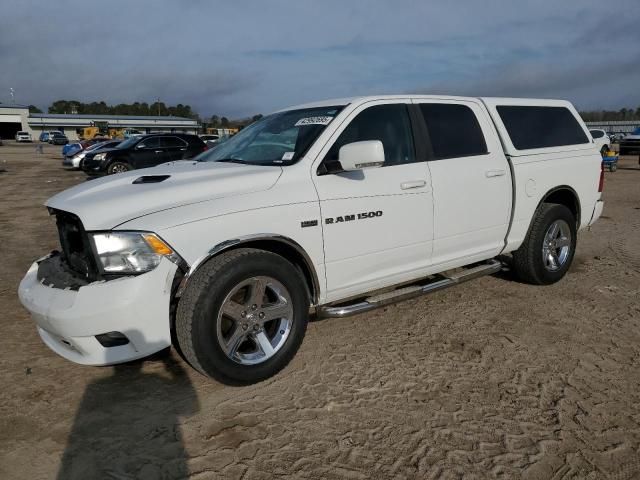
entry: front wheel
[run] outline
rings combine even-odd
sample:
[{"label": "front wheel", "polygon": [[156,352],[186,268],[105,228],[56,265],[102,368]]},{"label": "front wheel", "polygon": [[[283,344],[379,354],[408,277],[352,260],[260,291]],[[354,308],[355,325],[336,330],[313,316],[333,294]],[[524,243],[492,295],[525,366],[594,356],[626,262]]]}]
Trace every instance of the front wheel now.
[{"label": "front wheel", "polygon": [[132,169],[131,165],[125,162],[121,162],[118,161],[111,163],[107,169],[107,174],[109,175],[126,172]]},{"label": "front wheel", "polygon": [[564,277],[570,266],[574,256],[577,242],[577,235],[576,220],[572,212],[564,205],[548,203],[544,203],[538,210],[528,233],[522,245],[513,254],[513,263],[516,274],[520,279],[529,283],[542,285],[555,283]]},{"label": "front wheel", "polygon": [[308,320],[309,300],[304,279],[296,267],[285,259],[273,253],[254,249],[237,249],[214,258],[200,268],[190,281],[179,303],[176,318],[176,336],[180,350],[188,362],[202,373],[224,383],[239,384],[249,384],[258,382],[274,375],[288,364],[299,348],[305,333]]}]

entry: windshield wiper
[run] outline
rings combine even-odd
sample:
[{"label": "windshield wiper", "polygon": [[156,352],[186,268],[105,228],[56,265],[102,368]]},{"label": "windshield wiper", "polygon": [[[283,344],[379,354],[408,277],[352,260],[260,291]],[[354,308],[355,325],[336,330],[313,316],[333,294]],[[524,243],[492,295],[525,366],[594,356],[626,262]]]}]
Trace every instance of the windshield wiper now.
[{"label": "windshield wiper", "polygon": [[249,162],[240,159],[230,158],[225,158],[223,159],[215,160],[215,162],[237,163],[240,164],[249,164]]}]

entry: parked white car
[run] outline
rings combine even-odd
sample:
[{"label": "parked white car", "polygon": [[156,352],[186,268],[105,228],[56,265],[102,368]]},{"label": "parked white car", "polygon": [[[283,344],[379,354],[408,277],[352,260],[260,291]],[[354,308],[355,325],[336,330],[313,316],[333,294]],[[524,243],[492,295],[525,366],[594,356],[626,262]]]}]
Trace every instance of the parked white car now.
[{"label": "parked white car", "polygon": [[26,131],[18,131],[15,136],[16,143],[17,142],[31,142],[32,138],[30,133]]},{"label": "parked white car", "polygon": [[601,216],[603,176],[600,156],[594,148],[589,132],[572,105],[565,101],[406,95],[355,98],[320,102],[287,109],[262,118],[219,146],[193,159],[91,181],[62,192],[45,202],[57,221],[62,253],[54,252],[34,262],[19,286],[20,301],[31,312],[43,341],[61,356],[80,364],[107,365],[147,356],[172,344],[173,335],[182,354],[197,371],[225,382],[254,383],[275,374],[290,361],[303,340],[311,307],[318,316],[343,317],[456,284],[503,269],[502,256],[512,254],[511,267],[522,281],[540,285],[557,282],[567,273],[575,253],[578,231],[591,225]]},{"label": "parked white car", "polygon": [[113,148],[122,142],[119,140],[106,140],[101,142],[91,145],[85,149],[79,151],[71,156],[65,156],[62,162],[63,167],[74,169],[81,169],[81,164],[87,154],[91,153],[95,153],[99,150]]},{"label": "parked white car", "polygon": [[607,150],[608,152],[611,144],[611,140],[605,130],[599,129],[591,129],[589,131],[592,137],[594,142],[598,147],[598,149],[603,156]]}]

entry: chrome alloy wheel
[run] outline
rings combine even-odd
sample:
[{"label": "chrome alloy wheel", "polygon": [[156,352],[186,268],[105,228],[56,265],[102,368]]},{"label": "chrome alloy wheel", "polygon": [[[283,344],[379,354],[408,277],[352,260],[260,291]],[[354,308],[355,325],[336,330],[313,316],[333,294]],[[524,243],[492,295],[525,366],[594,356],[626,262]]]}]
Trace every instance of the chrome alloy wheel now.
[{"label": "chrome alloy wheel", "polygon": [[112,173],[114,174],[126,172],[128,171],[128,169],[125,165],[119,164],[118,164],[112,167]]},{"label": "chrome alloy wheel", "polygon": [[293,321],[293,308],[291,295],[281,283],[271,277],[260,276],[250,278],[236,285],[225,298],[218,314],[216,325],[218,343],[228,358],[242,365],[254,365],[264,362],[275,355],[285,343],[289,335]]},{"label": "chrome alloy wheel", "polygon": [[549,271],[556,271],[563,267],[569,258],[571,246],[571,230],[566,220],[558,219],[550,225],[545,234],[542,247],[542,257],[545,268]]}]

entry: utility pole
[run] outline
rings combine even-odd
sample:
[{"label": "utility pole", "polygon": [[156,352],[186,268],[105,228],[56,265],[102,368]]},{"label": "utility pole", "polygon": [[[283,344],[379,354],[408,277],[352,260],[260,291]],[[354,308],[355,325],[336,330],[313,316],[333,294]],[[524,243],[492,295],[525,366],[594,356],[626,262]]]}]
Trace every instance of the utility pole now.
[{"label": "utility pole", "polygon": [[159,117],[161,113],[160,110],[160,99],[158,96],[157,100],[158,110],[158,115]]},{"label": "utility pole", "polygon": [[12,101],[12,104],[15,104],[15,93],[14,88],[10,88],[10,93]]}]

